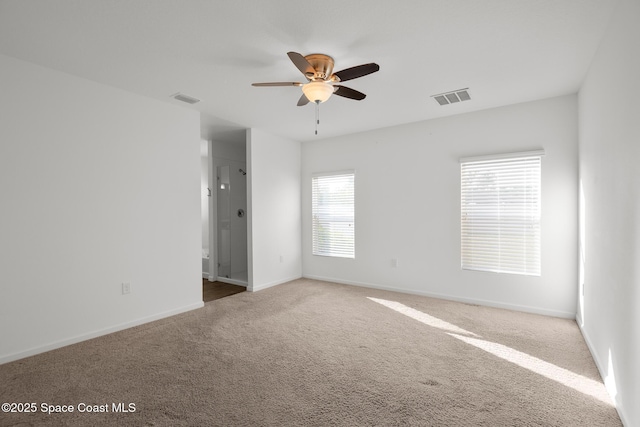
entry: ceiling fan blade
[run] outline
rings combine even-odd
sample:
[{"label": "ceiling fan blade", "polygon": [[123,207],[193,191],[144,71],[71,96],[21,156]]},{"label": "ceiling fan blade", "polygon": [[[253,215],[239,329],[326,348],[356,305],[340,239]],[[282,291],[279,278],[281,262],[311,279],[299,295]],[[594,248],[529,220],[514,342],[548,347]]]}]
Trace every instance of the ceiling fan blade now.
[{"label": "ceiling fan blade", "polygon": [[375,72],[379,71],[380,68],[378,64],[374,63],[365,64],[349,68],[339,71],[333,74],[332,77],[336,76],[341,81],[346,81],[361,77]]},{"label": "ceiling fan blade", "polygon": [[363,93],[358,91],[344,86],[338,85],[333,86],[338,89],[333,93],[336,95],[351,99],[358,100],[362,100],[367,96]]},{"label": "ceiling fan blade", "polygon": [[301,86],[304,84],[297,82],[268,82],[266,83],[252,83],[252,86],[259,87],[266,87],[285,86]]},{"label": "ceiling fan blade", "polygon": [[303,93],[299,100],[298,101],[297,106],[303,106],[309,103],[309,100],[304,93]]},{"label": "ceiling fan blade", "polygon": [[314,75],[315,71],[313,67],[307,60],[304,56],[299,53],[295,52],[288,52],[287,54],[296,67],[306,76],[309,74]]}]

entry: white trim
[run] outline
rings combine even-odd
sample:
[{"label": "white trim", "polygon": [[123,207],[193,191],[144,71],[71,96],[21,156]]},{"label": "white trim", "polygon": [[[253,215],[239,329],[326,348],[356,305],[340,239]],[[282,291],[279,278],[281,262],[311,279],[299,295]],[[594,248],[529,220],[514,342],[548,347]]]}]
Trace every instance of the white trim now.
[{"label": "white trim", "polygon": [[[590,340],[587,334],[582,325],[583,321],[577,321],[578,327],[589,350],[594,361],[602,381],[604,383],[605,374],[606,372],[603,365],[598,357]],[[622,422],[624,426],[631,425],[627,420],[624,413],[619,406],[617,401],[610,395],[611,399]]]},{"label": "white trim", "polygon": [[312,178],[315,177],[329,176],[338,175],[355,175],[356,171],[355,169],[350,169],[348,170],[331,171],[312,173],[311,176]]},{"label": "white trim", "polygon": [[253,233],[253,172],[252,174],[253,166],[252,135],[252,129],[248,128],[245,132],[245,141],[246,157],[245,159],[248,173],[247,178],[247,211],[246,215],[247,221],[247,271],[248,275],[247,280],[247,290],[252,290],[254,280]]},{"label": "white trim", "polygon": [[342,284],[389,291],[422,296],[446,300],[510,310],[561,318],[572,319],[576,319],[576,313],[555,310],[551,310],[535,307],[520,305],[503,303],[494,301],[460,297],[411,289],[393,287],[375,284],[345,280],[321,276],[308,275],[304,275],[303,278]]},{"label": "white trim", "polygon": [[23,351],[7,355],[0,357],[0,364],[6,363],[49,351],[105,335],[165,318],[204,307],[204,302],[200,302],[191,304],[174,309],[120,324],[110,327],[83,334],[73,337],[57,341]]},{"label": "white trim", "polygon": [[217,277],[214,281],[240,286],[247,287],[247,282],[235,279],[223,277]]},{"label": "white trim", "polygon": [[288,278],[281,280],[279,280],[272,282],[255,286],[250,286],[246,289],[250,292],[255,292],[259,291],[275,286],[297,280],[302,278],[302,276],[296,276],[294,277]]},{"label": "white trim", "polygon": [[208,198],[209,213],[208,217],[209,225],[209,255],[208,280],[212,282],[217,274],[217,261],[218,257],[217,244],[217,193],[218,189],[217,184],[213,153],[213,140],[208,140],[208,159],[207,163],[208,167],[208,187],[210,190],[210,195]]},{"label": "white trim", "polygon": [[540,150],[527,151],[523,152],[507,153],[488,155],[467,157],[463,157],[459,159],[459,163],[476,162],[494,160],[512,158],[518,158],[540,156],[540,157],[545,155],[544,149],[538,149]]}]

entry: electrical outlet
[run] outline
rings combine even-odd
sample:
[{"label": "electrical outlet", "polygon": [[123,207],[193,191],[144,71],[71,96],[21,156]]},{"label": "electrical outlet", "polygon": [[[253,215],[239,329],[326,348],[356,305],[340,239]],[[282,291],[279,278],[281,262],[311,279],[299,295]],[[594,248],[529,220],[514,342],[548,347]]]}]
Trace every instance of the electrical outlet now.
[{"label": "electrical outlet", "polygon": [[284,262],[284,258],[281,254],[279,258],[280,263],[283,263]]},{"label": "electrical outlet", "polygon": [[396,268],[398,267],[398,260],[396,258],[392,258],[391,261],[391,267]]},{"label": "electrical outlet", "polygon": [[123,282],[122,285],[122,293],[123,295],[130,294],[131,292],[131,284],[128,282]]}]

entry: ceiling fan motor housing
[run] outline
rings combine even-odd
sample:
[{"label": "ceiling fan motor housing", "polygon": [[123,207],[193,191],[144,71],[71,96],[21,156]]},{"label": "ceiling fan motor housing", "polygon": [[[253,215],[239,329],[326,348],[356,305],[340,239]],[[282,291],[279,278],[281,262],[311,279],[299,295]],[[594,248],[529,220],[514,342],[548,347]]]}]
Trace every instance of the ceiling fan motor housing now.
[{"label": "ceiling fan motor housing", "polygon": [[308,75],[311,73],[307,73],[307,77],[311,80],[325,80],[329,79],[332,75],[334,66],[334,59],[330,56],[323,54],[312,54],[305,56],[305,58],[313,68],[315,71],[315,75]]}]

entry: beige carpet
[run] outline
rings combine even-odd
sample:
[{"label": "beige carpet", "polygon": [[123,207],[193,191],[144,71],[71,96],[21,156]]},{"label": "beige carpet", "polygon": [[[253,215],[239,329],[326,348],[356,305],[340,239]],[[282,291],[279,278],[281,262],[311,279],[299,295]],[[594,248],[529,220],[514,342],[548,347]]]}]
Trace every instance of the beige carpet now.
[{"label": "beige carpet", "polygon": [[[607,403],[603,384],[575,322],[571,321],[414,296],[301,279],[256,293],[242,293],[208,303],[202,309],[0,366],[0,402],[37,403],[36,414],[0,413],[0,426],[16,425],[277,426],[621,426],[615,408]],[[74,405],[74,413],[42,414],[42,404]],[[81,404],[106,405],[107,413],[77,412]],[[135,412],[114,413],[113,403],[135,404]]]}]

